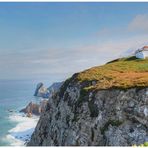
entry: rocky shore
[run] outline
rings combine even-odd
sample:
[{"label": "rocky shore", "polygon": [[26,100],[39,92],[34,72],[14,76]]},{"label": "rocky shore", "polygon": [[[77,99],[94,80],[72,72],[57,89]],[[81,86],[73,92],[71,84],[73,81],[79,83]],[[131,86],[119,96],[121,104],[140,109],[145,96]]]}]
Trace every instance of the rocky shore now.
[{"label": "rocky shore", "polygon": [[31,102],[23,109],[19,111],[24,113],[28,116],[26,117],[32,117],[32,115],[36,115],[37,116],[41,115],[41,113],[45,111],[47,103],[47,99],[46,101],[45,99],[41,101],[40,104],[38,104]]},{"label": "rocky shore", "polygon": [[64,82],[59,82],[53,83],[50,87],[46,88],[42,82],[41,82],[37,84],[35,91],[34,96],[39,97],[44,99],[41,99],[40,103],[35,103],[31,101],[24,109],[20,110],[20,112],[22,112],[26,114],[28,118],[29,117],[32,117],[32,115],[40,116],[42,112],[44,112],[46,109],[48,99],[52,98],[52,96],[53,96],[58,92],[60,88],[63,83]]}]

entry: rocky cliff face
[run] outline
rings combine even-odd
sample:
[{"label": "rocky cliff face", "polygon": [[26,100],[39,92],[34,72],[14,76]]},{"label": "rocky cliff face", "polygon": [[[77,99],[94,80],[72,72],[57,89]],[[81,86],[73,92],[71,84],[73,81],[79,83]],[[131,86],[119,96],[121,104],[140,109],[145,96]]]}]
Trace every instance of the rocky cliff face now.
[{"label": "rocky cliff face", "polygon": [[[41,116],[39,121],[28,145],[29,146],[130,146],[134,144],[138,145],[143,143],[148,140],[148,87],[135,88],[123,89],[112,88],[104,90],[88,90],[84,89],[87,84],[87,87],[89,82],[81,83],[76,80],[76,74],[73,77],[65,82],[60,89],[60,92],[56,94],[49,99],[47,107],[45,112]],[[90,81],[91,85],[96,85],[95,81],[91,82]]]},{"label": "rocky cliff face", "polygon": [[47,89],[49,92],[49,98],[55,95],[60,89],[60,88],[64,82],[56,82],[54,83],[49,87]]}]

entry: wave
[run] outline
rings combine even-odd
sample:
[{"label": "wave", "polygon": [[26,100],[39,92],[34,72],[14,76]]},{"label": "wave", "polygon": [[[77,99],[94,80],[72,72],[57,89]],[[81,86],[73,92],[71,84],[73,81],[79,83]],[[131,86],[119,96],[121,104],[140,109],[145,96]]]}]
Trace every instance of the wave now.
[{"label": "wave", "polygon": [[10,115],[9,118],[12,122],[16,122],[16,126],[10,130],[9,129],[7,136],[6,134],[5,140],[7,140],[10,144],[12,146],[20,146],[27,145],[25,144],[29,141],[34,130],[38,121],[39,117],[35,116],[34,116],[30,118],[26,117],[24,114],[20,113],[14,113]]}]

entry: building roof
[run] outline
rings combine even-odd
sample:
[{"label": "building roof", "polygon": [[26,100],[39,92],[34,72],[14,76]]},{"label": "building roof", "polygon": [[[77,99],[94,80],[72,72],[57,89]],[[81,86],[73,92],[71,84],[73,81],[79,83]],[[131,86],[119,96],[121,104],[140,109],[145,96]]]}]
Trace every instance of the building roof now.
[{"label": "building roof", "polygon": [[148,46],[144,46],[143,48],[148,48]]},{"label": "building roof", "polygon": [[142,51],[148,51],[148,46],[144,46],[142,49]]}]

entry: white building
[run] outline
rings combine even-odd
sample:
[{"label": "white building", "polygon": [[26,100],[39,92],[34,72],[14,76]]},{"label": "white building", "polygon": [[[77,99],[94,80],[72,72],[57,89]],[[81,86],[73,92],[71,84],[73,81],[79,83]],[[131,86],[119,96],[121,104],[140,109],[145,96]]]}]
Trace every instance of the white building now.
[{"label": "white building", "polygon": [[148,46],[144,46],[143,48],[137,50],[135,53],[136,58],[143,59],[148,58]]}]

